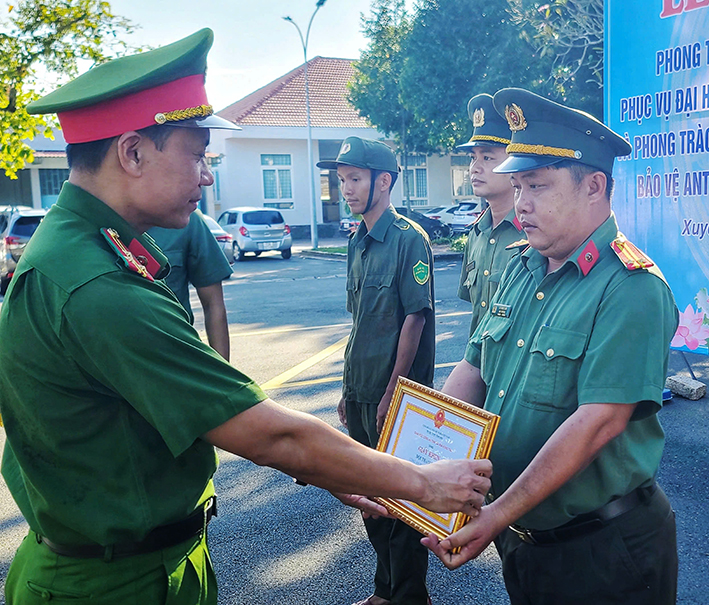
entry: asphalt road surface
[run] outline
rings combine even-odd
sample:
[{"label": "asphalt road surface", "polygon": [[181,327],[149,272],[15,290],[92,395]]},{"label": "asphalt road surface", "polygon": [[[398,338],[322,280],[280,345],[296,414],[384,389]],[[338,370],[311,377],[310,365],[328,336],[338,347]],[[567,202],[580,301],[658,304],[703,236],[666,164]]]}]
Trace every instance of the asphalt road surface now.
[{"label": "asphalt road surface", "polygon": [[[221,465],[215,478],[219,499],[219,515],[210,525],[210,546],[220,586],[220,605],[270,605],[276,603],[297,603],[307,605],[348,605],[371,593],[375,560],[358,514],[316,487],[297,487],[289,477],[221,451]],[[335,408],[340,395],[344,348],[351,323],[345,308],[345,263],[340,260],[304,258],[296,254],[289,261],[270,254],[235,264],[235,273],[224,285],[231,332],[232,363],[263,385],[270,396],[283,405],[313,414],[335,427],[339,425]],[[660,412],[667,435],[667,444],[659,479],[673,503],[677,515],[680,556],[679,603],[703,605],[709,602],[709,521],[706,516],[709,491],[708,433],[709,411],[706,398],[696,402],[676,398]],[[507,604],[496,551],[489,547],[478,560],[450,573],[431,555],[429,586],[434,604]],[[440,388],[455,363],[461,358],[467,338],[470,316],[465,303],[456,298],[460,261],[442,259],[436,263],[437,335],[437,366],[434,386]],[[27,528],[3,483],[0,487],[0,579],[2,583],[15,550]],[[699,380],[709,381],[709,363],[705,357],[689,355],[691,366]],[[672,352],[670,373],[689,373],[683,357]],[[198,331],[204,328],[197,298],[192,293]]]}]

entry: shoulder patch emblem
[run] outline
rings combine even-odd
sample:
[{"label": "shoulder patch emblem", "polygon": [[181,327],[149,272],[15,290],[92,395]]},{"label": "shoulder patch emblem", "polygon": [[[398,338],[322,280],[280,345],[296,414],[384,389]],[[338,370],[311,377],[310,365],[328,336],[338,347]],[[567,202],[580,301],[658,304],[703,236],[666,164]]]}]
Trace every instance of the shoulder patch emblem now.
[{"label": "shoulder patch emblem", "polygon": [[420,260],[413,266],[413,275],[416,282],[420,285],[426,284],[429,278],[430,274],[429,265]]},{"label": "shoulder patch emblem", "polygon": [[139,263],[134,256],[123,243],[120,239],[118,232],[111,228],[101,228],[100,231],[118,257],[121,258],[128,268],[151,282],[155,280],[146,267]]},{"label": "shoulder patch emblem", "polygon": [[654,262],[643,252],[621,234],[609,245],[627,269],[632,271],[641,268],[647,269],[654,266]]}]

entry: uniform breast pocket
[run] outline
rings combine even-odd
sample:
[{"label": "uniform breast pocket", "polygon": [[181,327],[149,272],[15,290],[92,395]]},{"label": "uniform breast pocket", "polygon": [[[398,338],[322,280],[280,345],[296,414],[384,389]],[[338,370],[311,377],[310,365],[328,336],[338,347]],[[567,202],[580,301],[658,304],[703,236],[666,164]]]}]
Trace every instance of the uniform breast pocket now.
[{"label": "uniform breast pocket", "polygon": [[361,308],[364,313],[374,315],[392,315],[396,313],[398,306],[398,301],[394,284],[394,274],[383,274],[381,275],[367,275],[362,282]]},{"label": "uniform breast pocket", "polygon": [[543,325],[534,338],[530,351],[531,359],[528,365],[520,403],[529,407],[553,410],[564,410],[577,405],[577,386],[579,370],[588,339],[587,334]]},{"label": "uniform breast pocket", "polygon": [[487,384],[499,361],[500,351],[502,346],[501,341],[512,325],[512,320],[508,317],[504,317],[490,316],[484,327],[484,330],[481,336],[481,376]]},{"label": "uniform breast pocket", "polygon": [[466,268],[467,276],[464,283],[465,287],[470,288],[474,287],[477,280],[477,276],[478,272],[477,268],[475,266],[475,261],[469,264]]}]

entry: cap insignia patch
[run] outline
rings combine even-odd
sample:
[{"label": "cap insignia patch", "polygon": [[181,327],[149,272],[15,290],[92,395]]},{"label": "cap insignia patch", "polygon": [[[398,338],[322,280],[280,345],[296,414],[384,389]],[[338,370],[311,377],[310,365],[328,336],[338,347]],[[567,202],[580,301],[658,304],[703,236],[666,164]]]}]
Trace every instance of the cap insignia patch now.
[{"label": "cap insignia patch", "polygon": [[351,147],[350,143],[345,142],[342,146],[340,150],[339,155],[343,155],[348,153],[351,149]]},{"label": "cap insignia patch", "polygon": [[479,108],[474,111],[473,120],[473,126],[476,128],[484,126],[485,122],[485,116],[483,108]]},{"label": "cap insignia patch", "polygon": [[420,260],[413,266],[413,275],[416,282],[420,285],[426,284],[429,279],[430,274],[429,265]]},{"label": "cap insignia patch", "polygon": [[520,107],[513,103],[513,104],[506,106],[505,110],[505,114],[509,127],[512,132],[516,132],[524,130],[527,128],[527,123],[523,113]]}]

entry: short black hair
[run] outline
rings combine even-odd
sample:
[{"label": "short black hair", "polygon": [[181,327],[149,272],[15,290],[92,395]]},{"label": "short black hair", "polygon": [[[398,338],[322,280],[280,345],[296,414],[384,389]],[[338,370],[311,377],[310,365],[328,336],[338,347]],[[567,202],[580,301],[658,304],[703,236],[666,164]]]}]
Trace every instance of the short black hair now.
[{"label": "short black hair", "polygon": [[[67,161],[70,169],[74,169],[90,173],[96,173],[100,168],[112,144],[118,138],[117,136],[84,143],[68,144],[66,148]],[[153,141],[158,151],[162,151],[167,140],[175,128],[163,125],[153,125],[136,131]]]},{"label": "short black hair", "polygon": [[579,185],[585,176],[597,172],[603,172],[605,175],[607,180],[606,189],[606,194],[609,201],[612,197],[614,188],[614,180],[612,176],[604,171],[586,164],[583,164],[573,160],[563,160],[555,164],[550,165],[549,168],[558,169],[567,168],[570,173],[575,184]]}]

